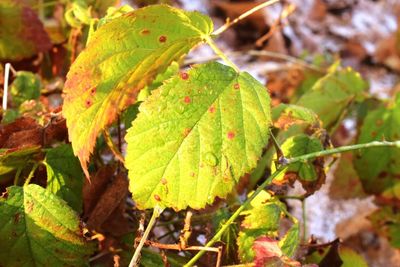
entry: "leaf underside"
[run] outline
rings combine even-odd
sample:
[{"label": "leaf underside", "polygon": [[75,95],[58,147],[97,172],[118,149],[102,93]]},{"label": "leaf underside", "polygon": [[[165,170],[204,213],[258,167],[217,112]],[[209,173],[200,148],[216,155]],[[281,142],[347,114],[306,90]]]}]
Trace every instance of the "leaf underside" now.
[{"label": "leaf underside", "polygon": [[265,88],[247,73],[237,73],[230,67],[215,62],[197,66],[186,73],[182,73],[174,77],[161,87],[153,92],[140,107],[140,112],[126,136],[127,146],[126,166],[129,171],[130,189],[137,204],[141,209],[152,208],[159,205],[180,210],[188,206],[197,209],[213,202],[216,197],[224,197],[230,192],[241,176],[254,168],[268,139],[268,128],[271,124],[270,99]]},{"label": "leaf underside", "polygon": [[173,61],[177,61],[194,46],[199,43],[212,32],[212,23],[209,18],[196,12],[186,12],[164,5],[155,5],[130,12],[107,23],[94,33],[86,49],[80,54],[68,73],[64,89],[65,96],[64,100],[63,113],[67,121],[69,136],[73,146],[74,154],[77,155],[87,176],[87,163],[94,147],[97,136],[104,128],[112,123],[120,112],[135,102],[139,91],[147,85],[151,83],[158,73],[162,73]]},{"label": "leaf underside", "polygon": [[34,266],[85,266],[92,249],[85,241],[82,235],[80,225],[79,219],[72,209],[67,206],[65,202],[61,200],[53,194],[38,185],[31,184],[24,187],[11,186],[7,189],[7,193],[0,200],[0,243],[2,248],[0,251],[0,261],[2,266],[23,266],[27,267]]}]

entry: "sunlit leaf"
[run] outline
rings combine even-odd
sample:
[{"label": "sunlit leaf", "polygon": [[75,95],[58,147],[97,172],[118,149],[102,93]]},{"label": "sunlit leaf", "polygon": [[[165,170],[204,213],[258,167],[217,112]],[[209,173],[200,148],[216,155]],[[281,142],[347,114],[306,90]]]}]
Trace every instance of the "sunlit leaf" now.
[{"label": "sunlit leaf", "polygon": [[[377,194],[388,199],[400,199],[400,182],[398,178],[400,174],[400,148],[387,147],[381,148],[373,148],[365,149],[355,153],[355,166],[364,188],[367,193]],[[397,94],[397,98],[386,107],[381,107],[369,113],[365,118],[358,138],[357,143],[365,143],[373,141],[389,140],[394,141],[400,140],[400,94]]]},{"label": "sunlit leaf", "polygon": [[210,18],[196,12],[186,12],[164,5],[155,5],[133,11],[116,18],[103,26],[93,34],[87,47],[78,57],[72,66],[68,74],[64,89],[65,96],[63,109],[63,113],[67,120],[67,124],[75,155],[78,156],[85,172],[87,172],[87,162],[93,149],[97,137],[100,131],[113,122],[119,113],[130,105],[134,103],[140,90],[150,83],[158,73],[162,73],[172,62],[177,60],[211,33],[213,27]]},{"label": "sunlit leaf", "polygon": [[82,198],[83,176],[79,161],[73,154],[71,145],[64,144],[55,148],[51,148],[46,154],[46,157],[44,161],[47,172],[47,190],[48,190],[66,201],[75,211],[80,212],[82,211]]},{"label": "sunlit leaf", "polygon": [[92,252],[91,246],[84,239],[82,233],[79,219],[74,211],[63,201],[53,194],[38,185],[31,184],[24,187],[13,186],[8,188],[7,191],[0,200],[0,242],[1,246],[0,255],[0,261],[3,266],[24,266],[28,267],[41,266],[88,266],[88,258]]},{"label": "sunlit leaf", "polygon": [[51,48],[51,43],[49,38],[43,27],[41,22],[34,11],[29,7],[20,3],[23,1],[7,0],[1,0],[0,5],[0,60],[21,60],[19,59],[30,57],[40,52],[43,52]]},{"label": "sunlit leaf", "polygon": [[130,189],[137,204],[142,209],[162,205],[179,210],[187,207],[202,208],[208,203],[212,203],[217,196],[224,197],[229,193],[242,175],[254,168],[268,139],[268,128],[270,124],[270,100],[266,89],[247,73],[237,73],[231,68],[218,63],[207,63],[174,77],[161,87],[153,92],[140,107],[140,113],[125,137],[128,144],[126,162],[130,179]]},{"label": "sunlit leaf", "polygon": [[335,125],[347,108],[352,102],[362,100],[364,96],[364,91],[367,87],[366,83],[359,74],[350,68],[338,70],[334,65],[327,75],[322,78],[315,83],[312,88],[303,95],[300,98],[296,103],[296,105],[302,106],[313,110],[319,117],[323,124],[324,128],[329,129]]},{"label": "sunlit leaf", "polygon": [[300,242],[300,234],[299,223],[295,223],[287,232],[283,238],[279,241],[279,246],[281,247],[282,251],[286,256],[290,257],[294,256],[295,253],[298,246]]}]

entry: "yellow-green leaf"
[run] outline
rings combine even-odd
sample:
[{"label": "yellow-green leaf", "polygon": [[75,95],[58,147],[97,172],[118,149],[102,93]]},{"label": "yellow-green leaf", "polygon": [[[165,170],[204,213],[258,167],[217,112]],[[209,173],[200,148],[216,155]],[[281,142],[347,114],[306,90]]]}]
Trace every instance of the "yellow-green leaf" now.
[{"label": "yellow-green leaf", "polygon": [[120,112],[135,102],[139,91],[147,85],[151,83],[158,73],[163,73],[172,62],[178,60],[194,46],[199,43],[212,32],[213,27],[210,18],[197,12],[187,12],[165,5],[155,5],[133,11],[116,18],[104,25],[92,35],[89,43],[85,50],[80,54],[68,73],[64,89],[65,96],[63,109],[63,113],[66,118],[70,139],[73,146],[74,154],[78,156],[87,175],[87,163],[92,152],[99,132],[112,123]]},{"label": "yellow-green leaf", "polygon": [[237,73],[230,67],[217,63],[209,63],[198,66],[171,79],[148,97],[139,108],[140,112],[126,136],[127,146],[126,166],[129,171],[130,189],[138,206],[143,209],[159,205],[181,210],[188,206],[199,209],[214,201],[215,197],[224,197],[230,192],[241,176],[254,168],[268,139],[268,128],[271,122],[270,101],[266,88],[247,73]]}]

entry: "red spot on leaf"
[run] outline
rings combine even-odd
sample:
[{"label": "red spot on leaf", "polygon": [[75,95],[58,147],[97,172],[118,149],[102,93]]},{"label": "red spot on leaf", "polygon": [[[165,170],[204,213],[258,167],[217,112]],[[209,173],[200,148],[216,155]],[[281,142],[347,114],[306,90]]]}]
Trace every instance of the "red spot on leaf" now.
[{"label": "red spot on leaf", "polygon": [[180,75],[181,79],[186,80],[190,77],[189,76],[188,73],[184,72],[180,73]]},{"label": "red spot on leaf", "polygon": [[91,99],[90,101],[89,99],[85,101],[85,105],[88,109],[92,104]]},{"label": "red spot on leaf", "polygon": [[188,104],[191,102],[191,98],[189,96],[185,96],[184,101],[187,105]]},{"label": "red spot on leaf", "polygon": [[215,107],[213,106],[212,105],[209,109],[210,114],[211,113],[214,113],[215,111]]},{"label": "red spot on leaf", "polygon": [[157,201],[161,201],[161,199],[159,195],[154,195],[154,199]]},{"label": "red spot on leaf", "polygon": [[167,41],[167,37],[163,35],[159,37],[159,42],[164,43]]},{"label": "red spot on leaf", "polygon": [[147,29],[143,29],[141,32],[142,35],[148,35],[150,32],[151,31]]},{"label": "red spot on leaf", "polygon": [[240,88],[240,84],[239,83],[235,83],[233,87],[234,87],[235,90],[239,90]]},{"label": "red spot on leaf", "polygon": [[229,131],[227,134],[227,138],[231,140],[235,137],[235,133],[233,131]]},{"label": "red spot on leaf", "polygon": [[90,94],[93,95],[96,93],[96,88],[95,87],[90,90]]}]

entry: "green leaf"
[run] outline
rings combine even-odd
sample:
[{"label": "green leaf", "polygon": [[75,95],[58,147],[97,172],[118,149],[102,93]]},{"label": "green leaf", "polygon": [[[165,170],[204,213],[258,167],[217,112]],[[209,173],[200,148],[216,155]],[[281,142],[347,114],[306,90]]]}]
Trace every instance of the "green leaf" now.
[{"label": "green leaf", "polygon": [[282,251],[286,256],[290,257],[294,256],[295,253],[298,246],[300,242],[300,234],[299,223],[297,222],[293,224],[293,225],[279,242],[279,246],[281,247]]},{"label": "green leaf", "polygon": [[14,186],[7,188],[7,191],[0,200],[0,241],[2,249],[0,251],[0,261],[2,265],[7,266],[79,266],[88,266],[87,262],[88,258],[92,252],[91,246],[85,242],[81,231],[79,219],[76,214],[66,203],[50,192],[39,186],[34,184],[29,184],[28,186],[20,187]]},{"label": "green leaf", "polygon": [[20,1],[10,0],[2,0],[0,3],[0,16],[1,20],[0,25],[0,60],[12,60],[16,61],[25,58],[30,57],[40,52],[44,52],[51,48],[51,42],[40,21],[35,12],[30,8],[21,4]]},{"label": "green leaf", "polygon": [[327,75],[316,82],[313,87],[300,97],[296,104],[313,110],[319,117],[323,124],[324,128],[329,129],[333,127],[341,117],[351,103],[355,101],[359,101],[363,99],[364,92],[367,87],[366,83],[359,74],[350,68],[338,70],[333,66]]},{"label": "green leaf", "polygon": [[[323,159],[318,159],[310,160],[303,162],[299,162],[285,166],[285,171],[274,179],[274,182],[279,183],[284,183],[288,179],[291,183],[295,179],[299,179],[305,189],[310,193],[311,193],[318,189],[325,179],[325,174],[323,168]],[[287,158],[295,157],[310,153],[325,150],[319,139],[315,137],[302,134],[300,134],[289,138],[282,144],[281,148],[284,155]],[[274,162],[270,168],[273,173],[276,169]],[[277,155],[275,155],[273,160],[277,160]]]},{"label": "green leaf", "polygon": [[129,171],[130,189],[137,204],[142,209],[150,208],[159,205],[180,210],[189,206],[196,209],[202,208],[208,203],[212,203],[216,197],[224,197],[230,192],[241,176],[254,168],[268,139],[268,128],[270,124],[270,99],[265,88],[247,73],[237,73],[230,67],[217,63],[208,63],[196,67],[171,79],[161,87],[153,92],[140,107],[140,113],[126,135],[127,146],[126,166]]},{"label": "green leaf", "polygon": [[339,249],[339,255],[343,262],[343,265],[340,267],[368,267],[368,265],[364,258],[353,250],[347,247],[341,246]]},{"label": "green leaf", "polygon": [[24,101],[33,99],[37,99],[40,97],[40,93],[41,85],[40,78],[32,72],[24,71],[18,71],[16,77],[11,86],[10,90],[12,97],[13,102],[16,106],[20,106]]},{"label": "green leaf", "polygon": [[28,160],[32,159],[33,155],[39,153],[40,151],[40,147],[38,146],[31,146],[29,147],[16,148],[8,149],[0,149],[0,175],[2,175],[23,167],[26,165]]},{"label": "green leaf", "polygon": [[140,90],[151,83],[158,73],[164,72],[169,65],[180,58],[212,32],[213,26],[209,17],[196,12],[188,12],[164,5],[155,5],[133,11],[116,18],[103,26],[93,34],[87,47],[78,57],[72,66],[68,74],[64,89],[65,96],[63,109],[63,113],[66,119],[69,132],[69,137],[72,142],[74,154],[78,156],[87,176],[87,163],[92,152],[99,132],[112,123],[118,114],[136,101],[137,96]]},{"label": "green leaf", "polygon": [[79,160],[74,156],[71,145],[67,144],[63,144],[55,148],[51,148],[46,154],[44,162],[47,172],[47,185],[46,189],[66,201],[70,207],[79,213],[82,211],[82,201],[83,173],[80,166]]},{"label": "green leaf", "polygon": [[[379,194],[388,199],[400,199],[400,182],[398,178],[400,174],[400,148],[390,147],[384,147],[380,148],[375,148],[365,149],[355,153],[355,158],[354,165],[366,192],[372,194]],[[365,143],[373,141],[379,141],[384,140],[395,141],[400,140],[400,93],[398,93],[396,99],[386,107],[381,107],[369,113],[365,118],[358,138],[357,143]]]},{"label": "green leaf", "polygon": [[400,249],[400,212],[389,206],[385,206],[377,210],[368,217],[371,222],[374,229],[379,233],[387,238],[393,247]]}]

